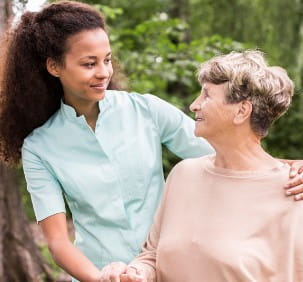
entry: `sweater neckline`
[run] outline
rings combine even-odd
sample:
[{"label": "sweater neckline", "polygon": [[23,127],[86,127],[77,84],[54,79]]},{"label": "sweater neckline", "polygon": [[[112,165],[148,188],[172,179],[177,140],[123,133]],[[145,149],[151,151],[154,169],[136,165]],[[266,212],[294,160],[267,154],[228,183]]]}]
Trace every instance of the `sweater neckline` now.
[{"label": "sweater neckline", "polygon": [[271,175],[274,173],[280,173],[287,168],[289,169],[291,167],[286,163],[278,162],[278,164],[274,167],[269,169],[261,170],[237,170],[219,167],[214,165],[215,155],[209,155],[202,158],[205,158],[205,169],[210,173],[227,177],[247,178],[252,177],[263,177]]}]

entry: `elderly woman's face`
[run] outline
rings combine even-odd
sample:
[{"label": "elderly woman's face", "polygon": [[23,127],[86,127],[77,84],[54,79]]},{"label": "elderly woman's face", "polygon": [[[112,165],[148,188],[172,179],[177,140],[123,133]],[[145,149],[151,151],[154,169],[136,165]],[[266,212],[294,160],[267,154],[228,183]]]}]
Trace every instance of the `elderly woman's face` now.
[{"label": "elderly woman's face", "polygon": [[232,132],[231,127],[233,126],[233,122],[235,106],[234,104],[228,104],[225,99],[225,94],[227,90],[227,86],[226,83],[221,84],[217,85],[209,82],[205,82],[202,87],[201,93],[191,105],[190,110],[195,113],[195,117],[196,121],[195,126],[195,135],[199,137],[203,137],[207,139],[211,139],[218,137],[226,137],[229,132]]}]

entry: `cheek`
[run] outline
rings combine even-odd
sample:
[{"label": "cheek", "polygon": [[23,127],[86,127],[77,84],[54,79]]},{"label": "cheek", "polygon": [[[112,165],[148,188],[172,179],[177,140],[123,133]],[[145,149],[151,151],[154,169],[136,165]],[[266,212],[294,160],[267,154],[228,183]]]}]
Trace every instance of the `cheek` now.
[{"label": "cheek", "polygon": [[206,99],[200,102],[202,103],[200,104],[202,113],[203,114],[208,116],[209,115],[219,115],[220,113],[220,112],[217,106],[213,101]]},{"label": "cheek", "polygon": [[108,69],[109,76],[112,77],[112,76],[114,72],[112,65],[110,65]]},{"label": "cheek", "polygon": [[203,100],[196,103],[199,105],[200,105],[200,109],[203,111],[206,111],[209,106],[208,100]]}]

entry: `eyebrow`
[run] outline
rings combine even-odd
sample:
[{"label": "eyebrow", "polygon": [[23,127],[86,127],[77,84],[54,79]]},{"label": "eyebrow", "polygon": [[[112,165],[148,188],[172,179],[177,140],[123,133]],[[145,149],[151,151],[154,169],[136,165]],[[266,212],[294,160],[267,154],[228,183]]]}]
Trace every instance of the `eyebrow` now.
[{"label": "eyebrow", "polygon": [[[86,58],[91,59],[97,59],[97,56],[83,56],[85,57],[81,57],[80,60],[83,59],[88,59]],[[106,55],[107,58],[109,56],[113,53],[110,52],[109,51]]]}]

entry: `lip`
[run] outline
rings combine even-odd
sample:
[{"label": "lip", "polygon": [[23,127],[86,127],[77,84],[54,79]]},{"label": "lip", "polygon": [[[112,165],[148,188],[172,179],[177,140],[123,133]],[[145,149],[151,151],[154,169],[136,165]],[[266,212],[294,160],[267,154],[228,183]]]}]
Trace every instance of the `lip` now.
[{"label": "lip", "polygon": [[98,91],[102,91],[106,90],[107,86],[108,85],[103,83],[101,84],[102,83],[98,84],[90,85],[90,89],[91,88]]},{"label": "lip", "polygon": [[195,119],[197,122],[203,121],[204,119],[204,118],[200,116],[196,116]]}]

